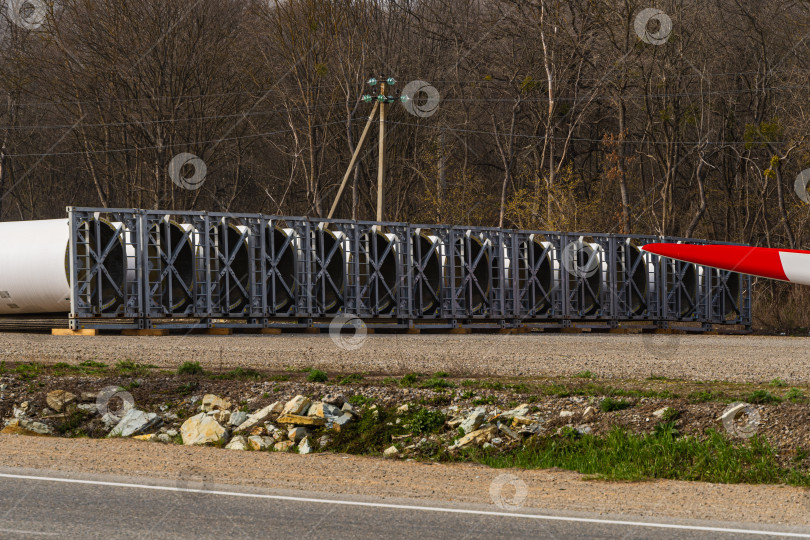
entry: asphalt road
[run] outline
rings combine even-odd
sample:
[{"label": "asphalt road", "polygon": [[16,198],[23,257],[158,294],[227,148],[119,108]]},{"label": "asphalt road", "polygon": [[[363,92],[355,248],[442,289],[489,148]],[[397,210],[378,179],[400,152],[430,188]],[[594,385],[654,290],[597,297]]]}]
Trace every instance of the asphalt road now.
[{"label": "asphalt road", "polygon": [[208,485],[201,479],[175,483],[145,478],[82,476],[49,476],[37,471],[4,469],[0,476],[0,538],[324,538],[648,538],[759,538],[810,537],[810,529],[714,522],[634,520],[626,517],[501,509],[493,505],[463,505],[441,502],[430,505],[397,499],[377,500],[285,491],[262,491],[234,486]]}]

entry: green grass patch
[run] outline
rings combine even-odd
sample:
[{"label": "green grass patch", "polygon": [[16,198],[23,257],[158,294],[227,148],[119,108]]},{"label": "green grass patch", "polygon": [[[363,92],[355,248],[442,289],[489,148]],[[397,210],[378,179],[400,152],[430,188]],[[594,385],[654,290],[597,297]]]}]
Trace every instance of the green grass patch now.
[{"label": "green grass patch", "polygon": [[423,388],[435,389],[433,390],[448,388],[455,388],[455,384],[442,378],[434,377],[423,382],[420,386]]},{"label": "green grass patch", "polygon": [[39,364],[29,363],[19,364],[14,368],[14,372],[24,381],[31,381],[36,379],[42,372],[42,368]]},{"label": "green grass patch", "polygon": [[204,375],[204,370],[198,362],[191,362],[187,361],[180,365],[177,371],[178,374],[183,375]]},{"label": "green grass patch", "polygon": [[180,385],[177,389],[178,394],[185,396],[190,395],[200,387],[199,382],[195,381],[191,381]]},{"label": "green grass patch", "polygon": [[359,382],[363,380],[364,376],[358,373],[353,373],[355,374],[350,374],[343,377],[338,381],[338,384],[343,385],[347,385]]},{"label": "green grass patch", "polygon": [[348,397],[349,404],[360,406],[364,406],[370,403],[372,399],[359,394]]},{"label": "green grass patch", "polygon": [[311,369],[307,376],[307,382],[320,383],[327,382],[329,379],[327,374],[323,371],[315,369]]},{"label": "green grass patch", "polygon": [[448,372],[444,371],[439,371],[433,374],[433,378],[447,378],[450,376]]},{"label": "green grass patch", "polygon": [[769,382],[769,386],[774,387],[783,387],[787,386],[787,384],[783,379],[779,378],[774,378]]},{"label": "green grass patch", "polygon": [[803,391],[798,388],[791,388],[785,395],[785,399],[792,402],[798,402],[804,399],[805,395],[804,395]]},{"label": "green grass patch", "polygon": [[399,380],[399,385],[403,387],[411,387],[415,385],[418,381],[420,376],[418,373],[408,373]]},{"label": "green grass patch", "polygon": [[682,412],[673,408],[667,407],[663,414],[661,418],[665,422],[673,422],[680,418]]},{"label": "green grass patch", "polygon": [[471,401],[472,405],[478,406],[483,405],[494,405],[498,403],[497,397],[493,396],[487,396],[483,397],[477,398]]},{"label": "green grass patch", "polygon": [[80,409],[71,408],[54,426],[54,429],[59,435],[72,437],[85,435],[79,428],[90,414]]},{"label": "green grass patch", "polygon": [[710,391],[701,390],[690,393],[688,396],[689,401],[696,403],[702,403],[721,400],[722,395],[718,393]]},{"label": "green grass patch", "polygon": [[580,378],[589,379],[595,378],[595,374],[592,372],[588,370],[577,373],[573,376],[576,378]]},{"label": "green grass patch", "polygon": [[507,454],[499,454],[475,449],[464,453],[464,457],[497,468],[519,467],[529,469],[561,468],[610,480],[636,481],[654,478],[719,483],[785,484],[810,486],[810,477],[804,470],[783,468],[778,463],[775,452],[764,439],[756,436],[745,442],[734,442],[714,430],[709,430],[704,438],[673,436],[673,429],[660,429],[651,434],[635,435],[617,427],[604,437],[568,433],[563,436],[546,436],[523,448]]},{"label": "green grass patch", "polygon": [[605,397],[600,404],[600,409],[605,412],[612,412],[621,410],[626,409],[632,407],[632,403],[623,400],[619,400],[612,397]]},{"label": "green grass patch", "polygon": [[420,408],[413,414],[409,424],[412,432],[416,434],[425,434],[434,433],[440,431],[446,422],[446,417],[441,411],[432,411],[428,409]]},{"label": "green grass patch", "polygon": [[129,375],[144,374],[148,373],[150,366],[145,365],[134,362],[130,360],[124,360],[118,362],[115,366],[115,368],[120,374],[125,375]]},{"label": "green grass patch", "polygon": [[79,363],[78,366],[85,368],[105,369],[109,366],[101,362],[89,360],[86,360]]},{"label": "green grass patch", "polygon": [[211,376],[212,379],[223,380],[260,380],[264,378],[264,374],[252,368],[243,368],[239,367],[223,373]]},{"label": "green grass patch", "polygon": [[760,404],[777,403],[782,401],[780,398],[772,394],[766,390],[761,389],[753,392],[746,397],[746,401],[756,404]]}]

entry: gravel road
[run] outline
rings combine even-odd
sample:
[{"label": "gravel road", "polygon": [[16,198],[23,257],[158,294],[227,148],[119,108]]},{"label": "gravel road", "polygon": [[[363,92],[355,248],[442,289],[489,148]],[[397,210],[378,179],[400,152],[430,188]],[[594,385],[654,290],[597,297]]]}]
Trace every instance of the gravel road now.
[{"label": "gravel road", "polygon": [[720,380],[736,382],[766,382],[778,377],[790,384],[810,384],[810,338],[784,337],[691,335],[528,334],[520,335],[368,335],[356,350],[341,348],[328,334],[264,336],[260,335],[139,337],[108,336],[90,337],[55,337],[51,335],[0,333],[0,361],[77,362],[91,360],[113,363],[125,359],[172,368],[185,361],[197,361],[207,368],[252,367],[278,371],[288,367],[316,367],[331,372],[364,372],[396,375],[414,371],[429,373],[442,370],[458,376],[562,376],[589,370],[604,378],[643,378],[651,375],[690,380]]}]

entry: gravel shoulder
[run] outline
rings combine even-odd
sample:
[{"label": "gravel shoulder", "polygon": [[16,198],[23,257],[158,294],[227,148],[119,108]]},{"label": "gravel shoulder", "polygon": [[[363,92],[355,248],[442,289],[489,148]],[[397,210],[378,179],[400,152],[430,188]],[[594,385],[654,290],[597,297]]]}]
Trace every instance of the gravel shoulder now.
[{"label": "gravel shoulder", "polygon": [[260,452],[229,452],[214,448],[158,445],[126,439],[101,440],[49,438],[0,435],[0,451],[3,468],[26,468],[65,473],[120,475],[169,479],[184,487],[223,484],[337,494],[359,494],[384,500],[407,499],[492,504],[491,488],[498,475],[513,474],[525,483],[528,493],[523,507],[651,518],[662,517],[810,526],[810,494],[801,488],[761,485],[731,485],[670,481],[631,483],[612,483],[589,480],[578,474],[555,470],[499,470],[471,464],[434,464],[328,454],[302,455]]},{"label": "gravel shoulder", "polygon": [[96,337],[56,337],[47,335],[0,333],[0,361],[72,362],[94,360],[110,363],[126,359],[173,369],[185,361],[198,361],[206,368],[252,367],[258,369],[274,369],[314,367],[336,372],[365,372],[398,375],[415,371],[430,373],[440,370],[471,376],[563,376],[589,370],[604,378],[633,379],[651,375],[684,380],[719,380],[733,382],[766,382],[778,377],[792,385],[810,383],[810,351],[808,338],[755,336],[558,334],[490,335],[370,335],[357,350],[341,350],[328,334],[265,336],[238,335],[221,337],[196,335],[159,337],[100,336]]}]

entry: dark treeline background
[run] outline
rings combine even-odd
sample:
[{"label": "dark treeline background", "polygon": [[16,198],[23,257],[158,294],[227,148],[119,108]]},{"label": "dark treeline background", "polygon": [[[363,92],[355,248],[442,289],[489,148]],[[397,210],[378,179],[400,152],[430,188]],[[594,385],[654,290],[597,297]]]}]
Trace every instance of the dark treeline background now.
[{"label": "dark treeline background", "polygon": [[[321,216],[328,212],[372,105],[361,102],[369,76],[394,75],[400,91],[410,80],[423,79],[437,88],[442,100],[435,116],[420,119],[395,103],[389,117],[385,220],[676,235],[794,248],[807,246],[808,207],[793,191],[797,174],[810,166],[810,39],[810,3],[806,0],[353,0],[30,0],[24,11],[43,5],[46,13],[42,26],[32,30],[13,23],[7,0],[0,18],[0,220],[59,217],[68,205],[234,211]],[[335,217],[373,219],[376,201],[376,128]],[[799,307],[804,289],[759,283],[757,314],[777,327],[796,327],[810,320]],[[208,166],[203,188],[190,192],[173,184],[167,164],[180,152],[196,153]],[[651,6],[665,11],[674,24],[667,42],[657,46],[640,40],[633,25],[639,12]]]}]

